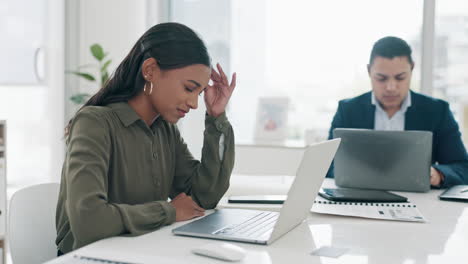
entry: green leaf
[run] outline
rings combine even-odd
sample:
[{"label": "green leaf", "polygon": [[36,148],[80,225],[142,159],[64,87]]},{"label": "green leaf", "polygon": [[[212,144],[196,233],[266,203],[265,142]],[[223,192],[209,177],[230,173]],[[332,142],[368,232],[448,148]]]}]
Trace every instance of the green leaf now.
[{"label": "green leaf", "polygon": [[102,61],[102,60],[105,56],[102,46],[98,44],[93,44],[90,48],[92,54],[98,61]]},{"label": "green leaf", "polygon": [[78,93],[73,95],[69,98],[72,102],[78,105],[83,104],[89,99],[91,95],[86,93]]},{"label": "green leaf", "polygon": [[109,78],[108,72],[106,70],[106,73],[105,71],[101,77],[101,87],[103,87],[105,85]]},{"label": "green leaf", "polygon": [[110,58],[109,60],[105,62],[103,66],[102,66],[100,70],[101,70],[102,74],[104,72],[106,72],[107,68],[111,62],[112,61]]},{"label": "green leaf", "polygon": [[87,80],[92,81],[96,81],[95,77],[92,75],[88,73],[79,72],[75,71],[71,71],[73,72],[68,72],[74,74]]}]

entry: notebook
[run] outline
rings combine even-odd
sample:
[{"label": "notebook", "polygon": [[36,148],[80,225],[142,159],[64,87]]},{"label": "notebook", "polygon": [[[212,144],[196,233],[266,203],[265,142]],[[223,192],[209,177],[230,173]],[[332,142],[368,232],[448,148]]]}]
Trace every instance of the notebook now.
[{"label": "notebook", "polygon": [[457,185],[448,189],[442,193],[439,197],[440,200],[461,201],[464,202],[468,202],[468,185]]},{"label": "notebook", "polygon": [[111,264],[136,264],[138,263],[130,262],[125,262],[113,260],[99,258],[91,257],[76,255],[67,255],[60,258],[54,259],[55,260],[49,263],[52,264],[100,264],[104,263]]},{"label": "notebook", "polygon": [[311,212],[317,213],[356,217],[376,219],[401,221],[420,222],[426,222],[426,220],[414,204],[408,203],[377,203],[355,202],[339,202],[329,201],[321,197],[317,197],[312,207]]},{"label": "notebook", "polygon": [[[171,264],[180,263],[172,258],[160,256],[148,255],[140,254],[129,254],[124,252],[108,251],[104,251],[100,250],[96,251],[86,251],[84,255],[81,253],[83,253],[80,249],[79,254],[72,252],[51,260],[44,264],[109,264],[141,264],[158,263]],[[112,256],[111,258],[103,257],[101,256]]]}]

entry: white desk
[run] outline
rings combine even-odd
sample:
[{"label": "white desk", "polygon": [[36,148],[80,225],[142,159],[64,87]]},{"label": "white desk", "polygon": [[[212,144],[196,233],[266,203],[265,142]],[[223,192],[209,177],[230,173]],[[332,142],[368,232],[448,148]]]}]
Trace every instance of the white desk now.
[{"label": "white desk", "polygon": [[[421,212],[429,221],[428,223],[417,223],[376,220],[326,215],[311,213],[307,220],[271,245],[266,246],[241,243],[236,243],[249,251],[246,257],[241,263],[363,263],[403,263],[407,264],[426,263],[468,263],[468,204],[462,203],[440,201],[437,197],[442,191],[432,190],[428,193],[399,193],[409,198],[412,203],[416,204]],[[212,240],[177,236],[172,235],[171,230],[185,222],[171,225],[151,233],[137,237],[115,237],[99,241],[73,252],[82,255],[114,259],[118,259],[140,263],[228,263],[195,255],[189,251],[198,245],[216,240]],[[328,245],[350,249],[346,254],[336,259],[332,258],[312,256],[310,252],[316,248]],[[333,181],[326,180],[323,187],[333,187]],[[57,259],[48,263],[56,263]]]}]

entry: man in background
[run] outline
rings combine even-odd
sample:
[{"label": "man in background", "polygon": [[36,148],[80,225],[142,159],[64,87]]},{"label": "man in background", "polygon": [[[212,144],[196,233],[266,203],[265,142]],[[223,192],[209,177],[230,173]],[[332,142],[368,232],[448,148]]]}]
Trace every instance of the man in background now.
[{"label": "man in background", "polygon": [[[431,131],[433,135],[432,162],[430,182],[432,186],[444,188],[460,184],[468,184],[468,156],[462,141],[460,131],[447,102],[417,93],[410,90],[410,84],[414,62],[411,55],[412,51],[409,45],[402,39],[395,37],[384,37],[375,43],[372,50],[368,66],[368,71],[372,87],[372,91],[353,98],[340,101],[329,132],[329,138],[332,138],[332,133],[335,128],[354,128],[384,130],[416,130]],[[333,177],[333,167],[328,172],[327,177]]]}]

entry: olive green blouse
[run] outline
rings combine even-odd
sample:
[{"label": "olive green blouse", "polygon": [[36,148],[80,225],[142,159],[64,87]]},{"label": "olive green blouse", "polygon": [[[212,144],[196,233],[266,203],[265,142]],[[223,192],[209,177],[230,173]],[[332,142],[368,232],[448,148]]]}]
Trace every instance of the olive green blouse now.
[{"label": "olive green blouse", "polygon": [[60,191],[56,214],[57,237],[56,242],[59,250],[66,253],[101,239],[119,235],[139,235],[156,230],[175,221],[175,208],[167,201],[182,192],[188,193],[204,209],[214,208],[229,187],[229,181],[234,162],[234,136],[232,128],[224,113],[216,118],[206,115],[203,148],[201,162],[193,158],[179,132],[176,126],[167,122],[160,117],[149,127],[125,101],[104,106],[89,106],[82,109],[74,118],[67,140],[67,151],[62,171]]}]

